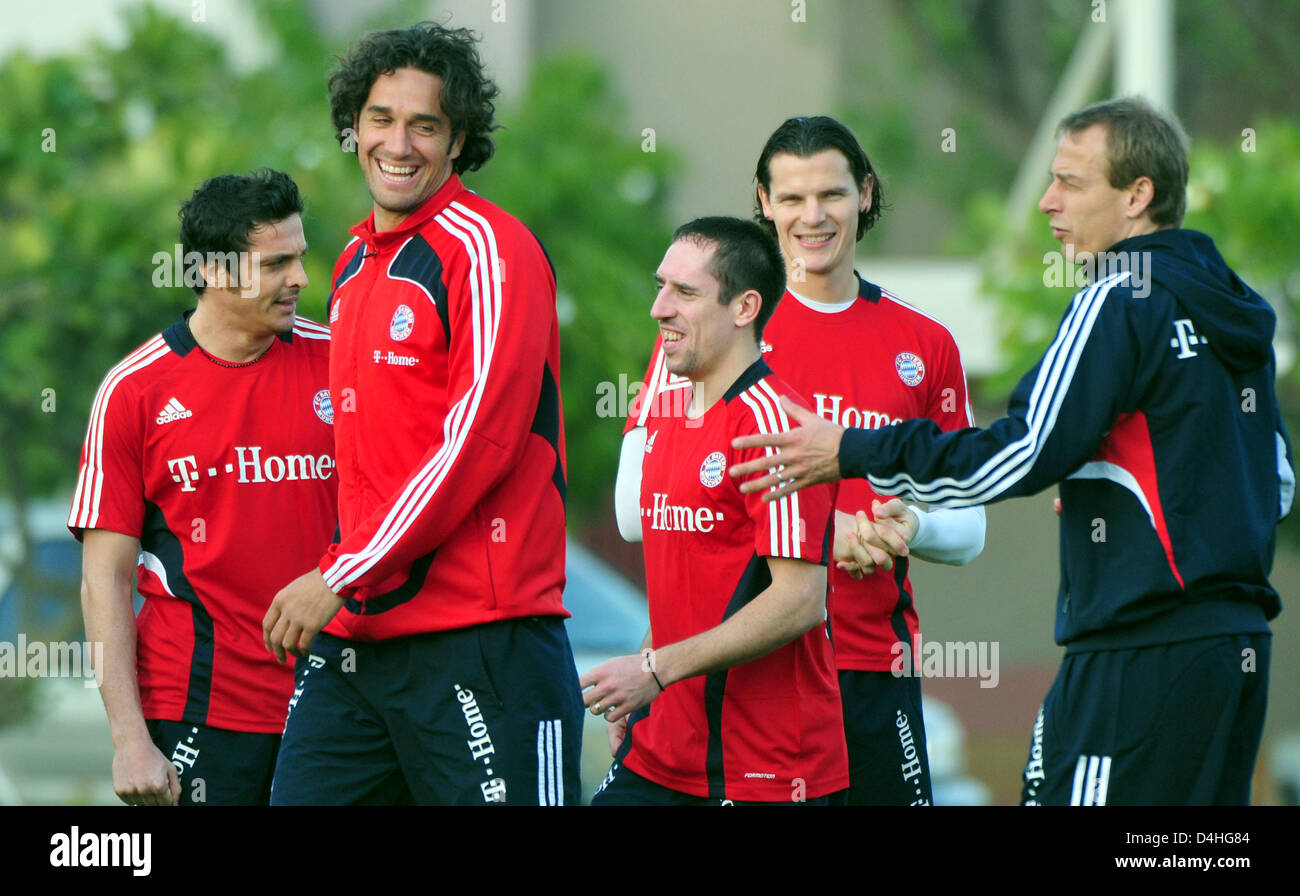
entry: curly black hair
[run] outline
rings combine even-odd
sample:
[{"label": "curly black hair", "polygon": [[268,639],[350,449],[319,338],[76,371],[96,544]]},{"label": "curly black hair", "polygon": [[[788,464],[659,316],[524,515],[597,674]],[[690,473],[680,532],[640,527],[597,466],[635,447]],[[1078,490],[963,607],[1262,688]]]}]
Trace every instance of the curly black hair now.
[{"label": "curly black hair", "polygon": [[395,72],[398,68],[413,68],[442,78],[440,106],[451,122],[453,139],[458,134],[465,134],[464,144],[452,167],[457,174],[478,169],[490,159],[496,147],[490,133],[496,129],[494,101],[500,90],[485,73],[477,48],[477,36],[467,28],[451,29],[432,22],[422,22],[405,28],[370,33],[363,36],[345,57],[338,57],[339,67],[331,74],[328,82],[332,120],[340,143],[347,138],[346,130],[355,128],[364,104],[377,77]]}]

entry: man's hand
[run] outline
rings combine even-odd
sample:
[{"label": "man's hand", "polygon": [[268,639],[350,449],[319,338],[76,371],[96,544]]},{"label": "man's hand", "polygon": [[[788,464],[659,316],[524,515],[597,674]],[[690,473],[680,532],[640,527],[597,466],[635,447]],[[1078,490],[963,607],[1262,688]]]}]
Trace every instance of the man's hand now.
[{"label": "man's hand", "polygon": [[[859,537],[857,520],[849,514],[835,510],[835,534],[832,554],[837,567],[859,580],[875,571],[877,559]],[[858,511],[858,516],[865,516],[864,511]]]},{"label": "man's hand", "polygon": [[651,702],[660,692],[660,687],[647,667],[645,659],[640,655],[629,655],[614,658],[583,675],[580,679],[580,685],[584,690],[584,704],[595,715],[602,715],[612,724],[627,717],[633,711]]},{"label": "man's hand", "polygon": [[873,574],[879,569],[890,570],[893,566],[894,548],[876,533],[874,525],[865,512],[860,510],[855,517],[846,517],[849,521],[846,527],[837,526],[833,554],[837,566],[856,579]]},{"label": "man's hand", "polygon": [[742,478],[769,470],[769,475],[741,483],[740,491],[747,494],[775,488],[764,495],[764,501],[771,502],[811,485],[837,480],[840,476],[838,453],[844,429],[797,405],[782,395],[781,402],[786,413],[799,427],[783,433],[759,434],[735,438],[731,446],[738,450],[771,447],[777,448],[776,454],[732,466],[729,471],[731,477]]},{"label": "man's hand", "polygon": [[[879,500],[872,500],[872,511],[875,520],[866,521],[871,527],[871,531],[875,539],[874,543],[895,557],[905,556],[909,555],[909,546],[919,529],[919,521],[915,511],[906,505],[901,499],[894,498],[882,504]],[[863,515],[858,516],[859,536],[863,535]]]},{"label": "man's hand", "polygon": [[625,716],[616,722],[607,725],[607,733],[609,741],[611,756],[617,756],[618,751],[625,737],[629,718]]},{"label": "man's hand", "polygon": [[858,511],[854,518],[837,511],[837,519],[834,555],[838,567],[857,579],[881,569],[892,570],[894,558],[910,554],[908,546],[918,530],[919,525],[915,512],[899,499],[892,499],[884,504],[877,500],[872,505],[873,520],[863,511]]},{"label": "man's hand", "polygon": [[164,757],[150,739],[128,741],[115,750],[112,767],[114,789],[118,797],[127,805],[178,805],[181,789],[178,775],[174,765]]},{"label": "man's hand", "polygon": [[263,619],[264,644],[276,657],[277,661],[283,664],[286,658],[286,651],[297,656],[306,656],[314,638],[336,614],[344,601],[326,585],[320,571],[315,569],[294,580],[277,594]]}]

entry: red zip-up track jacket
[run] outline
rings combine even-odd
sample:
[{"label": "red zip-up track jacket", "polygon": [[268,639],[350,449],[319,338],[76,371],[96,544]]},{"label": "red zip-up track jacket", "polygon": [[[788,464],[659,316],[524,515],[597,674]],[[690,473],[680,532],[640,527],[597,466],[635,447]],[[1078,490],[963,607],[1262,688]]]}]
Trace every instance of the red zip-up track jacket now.
[{"label": "red zip-up track jacket", "polygon": [[375,232],[373,216],[357,226],[335,269],[330,304],[331,341],[330,383],[335,409],[341,542],[330,547],[319,567],[328,585],[345,599],[344,607],[324,631],[349,639],[376,640],[535,615],[563,616],[565,456],[559,385],[560,354],[554,270],[537,239],[521,222],[469,191],[455,175],[394,231]]}]

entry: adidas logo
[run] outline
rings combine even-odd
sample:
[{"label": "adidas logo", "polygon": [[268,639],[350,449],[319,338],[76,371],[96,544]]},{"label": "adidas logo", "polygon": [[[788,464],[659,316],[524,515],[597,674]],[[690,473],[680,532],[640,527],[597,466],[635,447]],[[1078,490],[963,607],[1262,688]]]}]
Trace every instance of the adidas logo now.
[{"label": "adidas logo", "polygon": [[187,409],[173,396],[158,415],[156,419],[156,424],[163,424],[182,419],[188,418],[193,416],[193,412]]},{"label": "adidas logo", "polygon": [[657,429],[649,438],[645,446],[644,453],[648,455],[652,453],[654,443],[658,433]]}]

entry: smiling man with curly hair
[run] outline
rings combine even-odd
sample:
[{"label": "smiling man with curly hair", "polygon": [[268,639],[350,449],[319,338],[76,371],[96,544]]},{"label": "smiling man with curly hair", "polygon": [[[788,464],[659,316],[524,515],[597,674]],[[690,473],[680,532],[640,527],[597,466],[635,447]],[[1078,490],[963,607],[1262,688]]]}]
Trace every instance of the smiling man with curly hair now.
[{"label": "smiling man with curly hair", "polygon": [[373,207],[336,264],[330,301],[330,384],[338,405],[339,539],[312,570],[279,592],[263,624],[268,650],[302,656],[271,799],[278,804],[370,803],[561,804],[577,801],[582,708],[574,662],[563,624],[565,456],[559,389],[559,335],[554,272],[537,238],[518,220],[465,188],[459,177],[492,157],[496,86],[485,76],[472,32],[426,23],[364,36],[330,79],[331,111],[341,142],[352,136]]}]

